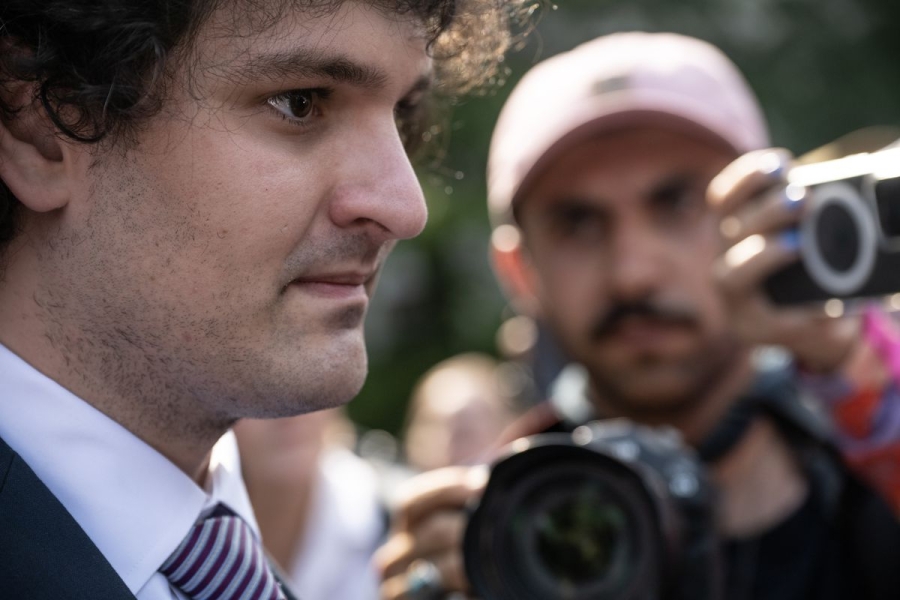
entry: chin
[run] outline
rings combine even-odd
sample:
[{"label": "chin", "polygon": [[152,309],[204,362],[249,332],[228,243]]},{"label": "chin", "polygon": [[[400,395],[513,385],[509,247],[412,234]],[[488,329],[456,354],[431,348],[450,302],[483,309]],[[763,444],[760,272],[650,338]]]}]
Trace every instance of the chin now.
[{"label": "chin", "polygon": [[[247,412],[237,417],[274,418],[287,417],[341,406],[346,404],[358,394],[364,383],[367,375],[367,355],[361,334],[332,336],[321,344],[307,343],[302,350],[294,349],[283,352],[265,367],[246,372],[246,378],[234,388],[236,396],[244,398],[237,403]],[[255,391],[246,397],[248,379],[253,382],[248,386]]]},{"label": "chin", "polygon": [[301,381],[294,378],[292,385],[272,390],[272,395],[261,399],[242,416],[257,418],[278,418],[295,416],[339,407],[347,404],[358,394],[365,380],[365,369],[332,369],[328,375],[321,374],[317,381]]},{"label": "chin", "polygon": [[621,402],[635,412],[650,414],[656,413],[665,414],[679,411],[696,403],[699,399],[696,395],[686,390],[676,389],[671,386],[663,389],[649,388],[643,388],[636,390],[624,390],[620,395]]},{"label": "chin", "polygon": [[346,404],[357,395],[365,382],[368,372],[368,366],[367,353],[361,332],[352,343],[343,343],[332,349],[323,353],[318,359],[319,372],[311,374],[312,379],[319,382],[316,387],[320,388],[320,408],[328,408]]},{"label": "chin", "polygon": [[626,373],[627,377],[608,377],[602,378],[598,388],[609,401],[629,413],[650,415],[677,412],[702,400],[702,392],[695,381],[671,374]]}]

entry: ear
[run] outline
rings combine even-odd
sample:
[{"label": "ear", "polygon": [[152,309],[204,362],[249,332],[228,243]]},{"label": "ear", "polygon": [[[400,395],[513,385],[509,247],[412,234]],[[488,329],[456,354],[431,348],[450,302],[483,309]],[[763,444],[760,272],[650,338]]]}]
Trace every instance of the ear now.
[{"label": "ear", "polygon": [[496,229],[491,239],[491,256],[494,269],[504,291],[518,313],[536,318],[540,316],[540,304],[537,293],[539,285],[537,274],[528,252],[523,243],[520,231],[511,225],[502,225]]},{"label": "ear", "polygon": [[32,84],[16,83],[0,91],[9,105],[21,108],[7,119],[0,119],[0,178],[25,207],[36,212],[47,212],[64,207],[68,202],[70,194],[69,177],[76,156],[71,145],[64,142],[41,104],[34,99]]}]

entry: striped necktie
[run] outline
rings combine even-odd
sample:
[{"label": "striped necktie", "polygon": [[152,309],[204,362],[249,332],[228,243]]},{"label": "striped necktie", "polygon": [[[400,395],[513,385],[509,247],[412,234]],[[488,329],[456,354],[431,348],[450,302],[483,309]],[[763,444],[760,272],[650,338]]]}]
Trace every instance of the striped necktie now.
[{"label": "striped necktie", "polygon": [[183,541],[159,570],[168,578],[171,584],[192,600],[285,600],[284,595],[250,527],[241,518],[219,503],[209,516],[197,522]]}]

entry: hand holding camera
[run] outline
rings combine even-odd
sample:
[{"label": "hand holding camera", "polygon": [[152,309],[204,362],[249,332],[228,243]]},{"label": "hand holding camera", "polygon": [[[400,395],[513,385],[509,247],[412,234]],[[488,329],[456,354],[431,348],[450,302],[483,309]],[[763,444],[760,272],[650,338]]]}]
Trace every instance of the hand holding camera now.
[{"label": "hand holding camera", "polygon": [[[488,475],[484,467],[448,467],[422,474],[409,481],[394,514],[393,527],[389,539],[376,555],[375,560],[382,574],[381,600],[423,600],[427,598],[444,598],[451,593],[465,594],[470,587],[464,572],[462,550],[463,535],[467,522],[465,507],[482,494]],[[423,581],[419,573],[429,573],[431,581]]]},{"label": "hand holding camera", "polygon": [[[823,304],[826,300],[851,298],[900,290],[900,254],[891,254],[877,213],[879,204],[888,208],[898,191],[896,186],[879,184],[871,155],[840,160],[792,168],[792,156],[784,150],[765,150],[745,155],[727,167],[709,186],[708,199],[721,217],[721,231],[727,247],[714,272],[730,310],[731,322],[740,336],[749,344],[779,344],[791,350],[799,362],[812,371],[833,371],[841,365],[859,341],[859,321],[853,316],[842,318],[841,305]],[[893,278],[884,278],[894,258]],[[900,166],[900,157],[893,158]]]},{"label": "hand holding camera", "polygon": [[[690,598],[694,600],[717,600],[721,583],[713,518],[712,490],[702,467],[674,430],[644,427],[622,420],[590,423],[571,434],[545,434],[519,439],[492,465],[488,487],[484,489],[485,468],[445,468],[414,477],[396,516],[395,531],[376,557],[383,574],[382,599],[387,600],[445,598],[448,593],[473,591],[480,600],[587,599]],[[417,590],[416,574],[423,563],[433,569],[438,580],[431,591]]]}]

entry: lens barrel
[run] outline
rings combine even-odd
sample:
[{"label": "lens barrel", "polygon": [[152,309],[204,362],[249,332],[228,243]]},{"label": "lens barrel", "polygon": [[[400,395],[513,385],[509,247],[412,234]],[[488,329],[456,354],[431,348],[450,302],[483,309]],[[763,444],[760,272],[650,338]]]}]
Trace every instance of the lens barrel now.
[{"label": "lens barrel", "polygon": [[[518,441],[511,452],[493,466],[491,477],[482,500],[470,518],[464,542],[465,565],[470,581],[481,600],[618,600],[686,597],[678,575],[688,573],[712,580],[715,567],[710,488],[698,462],[672,435],[619,420],[581,427],[578,435],[546,434]],[[714,586],[694,581],[695,590],[709,590]],[[685,556],[692,556],[693,566],[679,563]],[[716,597],[703,592],[691,598],[706,599]]]}]

